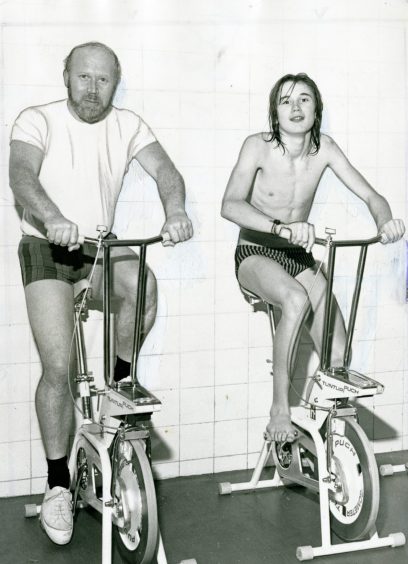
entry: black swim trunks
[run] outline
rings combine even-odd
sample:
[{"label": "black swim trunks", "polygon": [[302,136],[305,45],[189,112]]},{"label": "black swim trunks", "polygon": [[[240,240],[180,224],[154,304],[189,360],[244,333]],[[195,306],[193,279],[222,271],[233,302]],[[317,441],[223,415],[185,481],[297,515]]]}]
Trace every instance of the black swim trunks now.
[{"label": "black swim trunks", "polygon": [[245,244],[237,246],[235,254],[235,272],[238,279],[238,270],[240,265],[245,258],[255,255],[260,256],[264,256],[273,260],[283,267],[288,274],[295,277],[305,270],[314,266],[315,262],[312,253],[307,253],[304,248],[290,243],[286,240],[276,235],[245,229],[241,229],[241,236],[247,241],[255,244]]},{"label": "black swim trunks", "polygon": [[89,244],[84,244],[77,250],[69,252],[67,247],[51,244],[48,240],[33,236],[23,235],[19,245],[18,251],[23,282],[25,287],[32,282],[45,279],[52,279],[64,281],[71,285],[89,275],[96,255],[96,246]]}]

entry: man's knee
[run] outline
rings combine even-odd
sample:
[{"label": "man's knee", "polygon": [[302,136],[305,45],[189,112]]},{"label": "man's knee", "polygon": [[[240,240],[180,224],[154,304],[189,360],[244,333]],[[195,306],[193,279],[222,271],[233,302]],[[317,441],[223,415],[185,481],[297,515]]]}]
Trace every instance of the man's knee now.
[{"label": "man's knee", "polygon": [[40,379],[41,384],[51,387],[55,391],[62,393],[66,392],[69,386],[69,380],[71,382],[73,374],[73,365],[69,366],[68,362],[60,361],[61,362],[56,361],[52,362],[48,361],[43,364],[43,370],[41,380]]}]

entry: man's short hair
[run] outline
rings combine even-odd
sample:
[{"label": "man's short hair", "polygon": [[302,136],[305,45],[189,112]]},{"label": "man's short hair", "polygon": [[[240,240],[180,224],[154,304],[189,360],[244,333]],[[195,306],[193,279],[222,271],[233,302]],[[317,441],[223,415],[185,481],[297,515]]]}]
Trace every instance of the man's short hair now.
[{"label": "man's short hair", "polygon": [[315,82],[305,73],[300,73],[296,74],[286,74],[275,83],[270,93],[269,100],[269,121],[270,129],[268,142],[276,141],[277,145],[285,151],[285,146],[281,139],[277,109],[283,84],[287,82],[292,82],[291,91],[298,82],[303,82],[311,88],[314,96],[316,107],[314,124],[311,130],[311,138],[309,150],[309,154],[315,154],[319,151],[320,145],[320,131],[322,118],[323,106],[322,98],[319,90]]},{"label": "man's short hair", "polygon": [[104,44],[99,42],[89,42],[75,46],[64,60],[64,71],[70,72],[70,68],[72,60],[73,55],[75,51],[84,48],[99,48],[103,50],[112,56],[114,60],[116,71],[116,75],[117,83],[119,83],[121,78],[121,66],[118,58],[115,52],[111,48]]}]

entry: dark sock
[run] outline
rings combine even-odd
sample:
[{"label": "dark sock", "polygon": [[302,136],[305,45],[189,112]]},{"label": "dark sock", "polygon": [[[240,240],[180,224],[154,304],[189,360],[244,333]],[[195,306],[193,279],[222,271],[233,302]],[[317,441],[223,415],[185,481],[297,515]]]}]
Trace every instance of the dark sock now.
[{"label": "dark sock", "polygon": [[64,488],[69,489],[70,483],[70,476],[67,461],[67,456],[63,456],[65,457],[59,459],[51,460],[47,458],[48,472],[48,480],[49,488],[51,489],[56,486],[60,486]]},{"label": "dark sock", "polygon": [[121,359],[118,355],[114,371],[114,381],[117,382],[129,376],[130,375],[131,367],[131,363]]}]

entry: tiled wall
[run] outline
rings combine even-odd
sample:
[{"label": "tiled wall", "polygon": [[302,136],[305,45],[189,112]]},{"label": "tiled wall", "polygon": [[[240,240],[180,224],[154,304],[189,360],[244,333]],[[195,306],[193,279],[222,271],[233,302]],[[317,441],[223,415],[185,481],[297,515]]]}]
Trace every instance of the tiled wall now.
[{"label": "tiled wall", "polygon": [[[405,44],[408,5],[403,1],[358,0],[337,2],[288,0],[206,0],[157,0],[110,2],[70,1],[57,14],[55,1],[3,2],[1,90],[0,393],[0,496],[43,491],[45,471],[44,457],[32,399],[41,369],[27,319],[16,253],[19,236],[18,212],[7,179],[8,138],[13,121],[21,108],[65,97],[61,62],[73,45],[90,40],[104,41],[117,51],[123,65],[123,80],[116,98],[117,105],[132,108],[146,119],[183,174],[187,184],[189,212],[195,227],[195,239],[173,249],[152,248],[148,258],[159,280],[160,298],[157,322],[144,347],[139,376],[163,401],[163,411],[154,418],[154,457],[156,474],[165,477],[245,468],[254,464],[271,400],[270,340],[266,314],[252,312],[237,288],[232,260],[238,228],[219,217],[220,205],[225,186],[244,137],[267,126],[267,95],[274,81],[286,72],[308,72],[320,86],[325,103],[323,130],[333,136],[363,174],[386,196],[397,216],[406,218],[407,75]],[[353,365],[385,383],[385,395],[362,401],[361,420],[377,452],[408,448],[407,326],[404,299],[404,255],[403,244],[372,249],[356,331]],[[335,227],[341,237],[370,236],[376,232],[364,206],[328,171],[322,180],[312,214],[320,234],[326,226]],[[128,176],[118,208],[116,225],[119,236],[155,235],[160,229],[163,217],[155,187],[134,167]],[[87,336],[91,369],[97,374],[101,367],[101,317],[95,313],[87,324]],[[340,261],[336,287],[341,305],[347,313],[351,283],[350,260],[346,256]],[[312,373],[317,360],[306,341],[302,342],[295,390],[301,392],[301,377]]]}]

